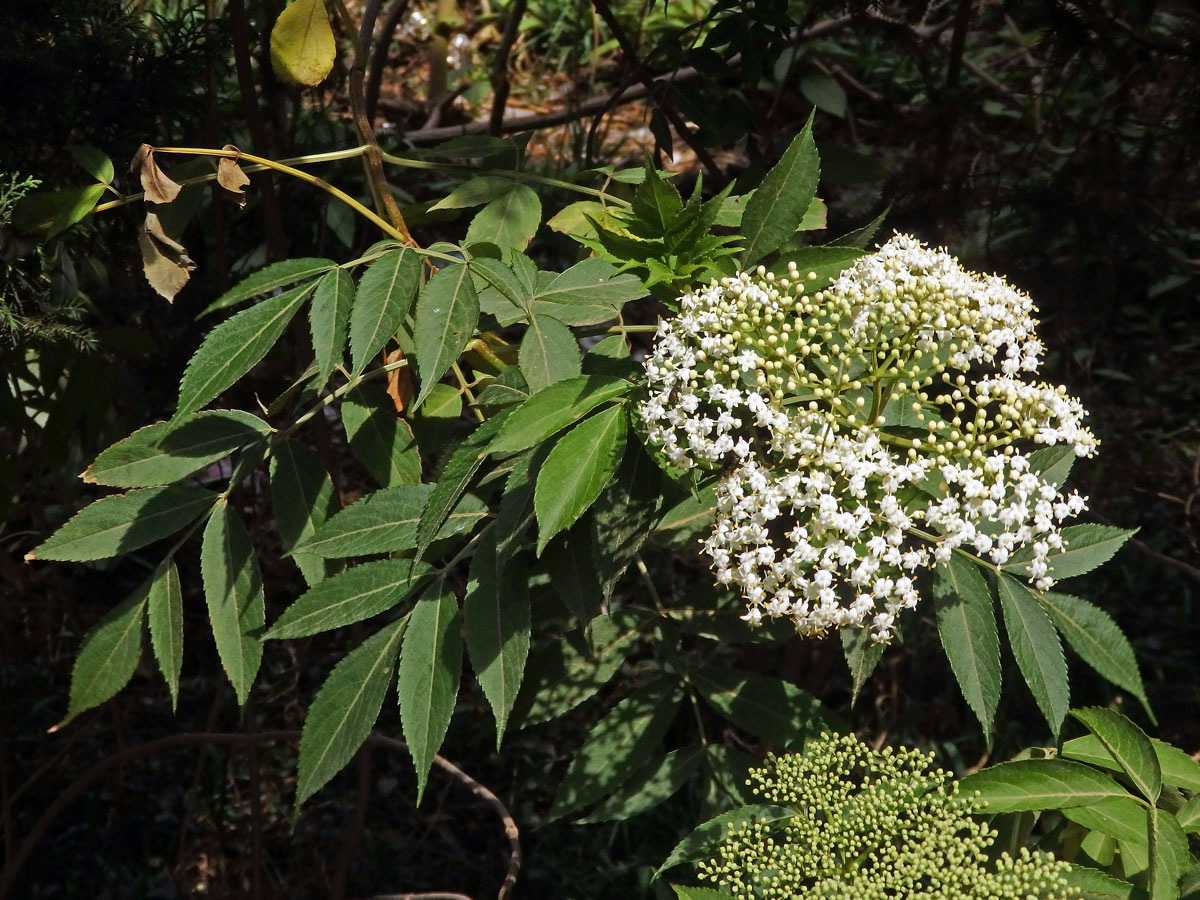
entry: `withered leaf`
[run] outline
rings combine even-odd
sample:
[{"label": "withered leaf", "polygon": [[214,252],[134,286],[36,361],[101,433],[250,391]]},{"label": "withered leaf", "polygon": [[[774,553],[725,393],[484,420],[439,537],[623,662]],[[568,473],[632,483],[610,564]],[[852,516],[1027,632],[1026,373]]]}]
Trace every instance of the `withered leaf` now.
[{"label": "withered leaf", "polygon": [[[397,414],[402,415],[407,407],[411,404],[414,393],[414,386],[410,366],[403,366],[386,373],[386,392],[391,398]],[[404,358],[403,351],[398,348],[391,351],[385,351],[383,359],[385,365],[398,362]]]},{"label": "withered leaf", "polygon": [[130,172],[139,175],[146,201],[158,204],[171,203],[178,195],[182,187],[168,177],[158,166],[154,158],[154,148],[147,144],[142,144],[132,160]]},{"label": "withered leaf", "polygon": [[148,282],[154,290],[170,302],[188,281],[195,264],[188,256],[185,248],[163,231],[157,215],[148,213],[138,239],[143,258],[144,272]]},{"label": "withered leaf", "polygon": [[[221,186],[232,194],[239,205],[245,207],[246,201],[244,187],[250,183],[248,176],[241,170],[237,158],[221,157],[218,162],[217,180]],[[240,152],[235,145],[227,144],[222,148],[224,151],[238,153]]]}]

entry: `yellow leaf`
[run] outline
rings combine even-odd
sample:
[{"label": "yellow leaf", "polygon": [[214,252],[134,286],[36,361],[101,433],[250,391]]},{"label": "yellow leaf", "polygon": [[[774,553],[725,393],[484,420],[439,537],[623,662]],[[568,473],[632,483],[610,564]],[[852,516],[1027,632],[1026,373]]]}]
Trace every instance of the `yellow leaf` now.
[{"label": "yellow leaf", "polygon": [[336,44],[323,0],[296,0],[281,13],[272,30],[270,52],[273,69],[280,80],[310,85],[319,84],[331,71],[336,53]]}]

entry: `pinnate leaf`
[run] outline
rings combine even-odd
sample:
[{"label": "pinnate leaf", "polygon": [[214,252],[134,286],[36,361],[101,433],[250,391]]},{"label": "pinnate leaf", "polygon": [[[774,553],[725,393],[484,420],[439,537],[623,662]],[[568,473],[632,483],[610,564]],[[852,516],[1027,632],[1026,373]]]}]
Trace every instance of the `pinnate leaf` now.
[{"label": "pinnate leaf", "polygon": [[552,819],[566,815],[611,793],[631,777],[657,749],[678,710],[683,694],[675,687],[661,682],[643,688],[621,701],[593,726],[559,786],[549,815]]},{"label": "pinnate leaf", "polygon": [[387,253],[370,264],[360,281],[350,317],[350,339],[353,374],[360,373],[384,344],[397,332],[410,311],[420,283],[421,271],[420,257],[411,249],[401,248]]},{"label": "pinnate leaf", "polygon": [[210,622],[219,657],[238,697],[239,705],[244,705],[261,663],[261,646],[255,634],[266,622],[263,588],[257,560],[247,530],[240,519],[223,500],[217,505],[204,531],[201,550],[201,571]]},{"label": "pinnate leaf", "polygon": [[[286,440],[276,445],[271,456],[270,480],[273,512],[283,547],[289,549],[306,540],[337,510],[337,500],[332,482],[319,456],[308,448],[294,441]],[[336,564],[310,554],[296,552],[292,557],[309,584],[315,584],[336,570]]]},{"label": "pinnate leaf", "polygon": [[742,259],[743,268],[750,268],[764,256],[776,250],[796,231],[815,195],[820,171],[820,161],[812,134],[812,115],[773,169],[768,173],[747,204],[741,220],[741,230],[745,247]]},{"label": "pinnate leaf", "polygon": [[412,757],[418,780],[418,805],[422,796],[433,759],[444,739],[452,715],[460,679],[462,650],[458,604],[453,593],[443,580],[432,586],[414,608],[404,638],[398,673],[398,692],[403,732]]},{"label": "pinnate leaf", "polygon": [[608,376],[590,375],[570,378],[553,384],[531,396],[519,406],[507,420],[488,450],[492,453],[515,452],[529,448],[581,418],[597,406],[629,391],[633,386],[624,379]]},{"label": "pinnate leaf", "polygon": [[237,410],[213,410],[202,412],[172,428],[165,422],[159,422],[142,428],[103,451],[81,476],[85,482],[122,487],[144,487],[164,485],[180,480],[267,434],[270,430],[265,422],[252,414]]},{"label": "pinnate leaf", "polygon": [[[411,549],[416,547],[418,526],[422,511],[433,489],[433,484],[404,486],[376,491],[336,513],[318,528],[312,536],[297,546],[293,552],[303,552],[326,558],[343,558]],[[486,506],[473,495],[464,495],[448,515],[436,537],[448,537],[470,528],[486,515]]]},{"label": "pinnate leaf", "polygon": [[689,679],[705,700],[721,715],[742,729],[773,744],[783,747],[797,747],[817,731],[839,731],[834,721],[814,697],[791,683],[775,677],[723,666],[711,666],[691,673]]},{"label": "pinnate leaf", "polygon": [[276,342],[311,291],[311,285],[301,285],[240,312],[214,328],[205,338],[190,361],[181,381],[178,406],[171,424],[176,425],[188,414],[199,409],[233,384],[261,360]]},{"label": "pinnate leaf", "polygon": [[963,794],[978,791],[988,814],[1034,810],[1059,809],[1089,805],[1106,799],[1129,797],[1127,791],[1113,779],[1084,764],[1058,759],[1028,759],[998,764],[964,777],[960,783]]},{"label": "pinnate leaf", "polygon": [[980,722],[989,745],[1001,687],[1001,673],[999,657],[999,639],[990,590],[976,566],[954,554],[947,564],[937,567],[934,588],[935,609],[940,639],[964,697]]},{"label": "pinnate leaf", "polygon": [[317,386],[324,385],[334,368],[342,361],[347,333],[347,327],[355,297],[355,288],[352,276],[344,269],[338,268],[324,274],[317,284],[309,311],[310,331],[318,373]]},{"label": "pinnate leaf", "polygon": [[[1059,551],[1051,553],[1046,560],[1050,567],[1050,575],[1060,581],[1087,573],[1107,562],[1136,531],[1098,524],[1069,525],[1061,530],[1065,546]],[[1012,561],[1002,567],[1004,571],[1022,577],[1029,577],[1029,551],[1015,553]]]},{"label": "pinnate leaf", "polygon": [[413,407],[419,406],[442,376],[459,357],[471,339],[479,318],[479,301],[468,266],[454,263],[443,268],[424,285],[417,302],[414,329],[417,362],[421,381],[420,391]]},{"label": "pinnate leaf", "polygon": [[25,556],[26,560],[86,561],[107,558],[127,553],[174,533],[191,522],[216,501],[216,494],[200,488],[187,486],[166,486],[148,488],[99,499],[85,507],[43,543]]},{"label": "pinnate leaf", "polygon": [[392,488],[404,485],[416,485],[421,479],[422,465],[419,451],[410,424],[397,416],[391,401],[378,384],[365,383],[348,392],[341,406],[341,416],[351,451],[372,477],[381,487]]},{"label": "pinnate leaf", "polygon": [[518,359],[521,371],[532,391],[537,392],[552,384],[581,374],[581,362],[579,346],[569,328],[553,316],[543,314],[535,315],[521,342]]},{"label": "pinnate leaf", "polygon": [[470,575],[463,607],[467,650],[478,681],[493,711],[497,730],[497,748],[501,743],[506,726],[520,688],[529,651],[531,626],[530,603],[525,573],[517,561],[499,558],[495,539],[489,536],[478,547],[471,561]]},{"label": "pinnate leaf", "polygon": [[1080,657],[1100,675],[1114,684],[1127,690],[1138,698],[1152,722],[1156,721],[1151,710],[1134,653],[1129,641],[1114,620],[1105,612],[1088,601],[1069,595],[1051,592],[1041,595],[1041,602],[1060,634]]},{"label": "pinnate leaf", "polygon": [[151,579],[148,594],[148,612],[150,636],[155,657],[170,693],[173,712],[177,707],[180,674],[182,669],[183,647],[182,594],[178,572],[172,558],[168,557],[156,570]]},{"label": "pinnate leaf", "polygon": [[314,699],[307,713],[300,740],[296,795],[297,809],[345,766],[368,738],[378,716],[393,673],[406,623],[404,618],[386,626],[344,657],[333,669]]},{"label": "pinnate leaf", "polygon": [[505,192],[489,202],[476,214],[467,230],[466,243],[487,242],[500,246],[523,250],[529,243],[541,222],[541,204],[536,193],[527,185],[513,184]]},{"label": "pinnate leaf", "polygon": [[625,410],[620,406],[614,406],[600,412],[576,426],[557,443],[543,464],[538,476],[534,497],[534,505],[539,525],[537,552],[541,552],[551,537],[572,525],[595,500],[608,483],[619,464],[625,449],[627,426]]},{"label": "pinnate leaf", "polygon": [[387,559],[364,563],[332,576],[313,586],[284,611],[263,636],[263,640],[301,638],[364,620],[393,608],[411,595],[422,586],[433,570],[427,565],[404,559]]},{"label": "pinnate leaf", "polygon": [[51,731],[58,730],[81,713],[102,704],[118,693],[131,680],[141,654],[147,596],[150,580],[135,589],[134,593],[104,616],[86,635],[73,665],[68,710],[64,717]]},{"label": "pinnate leaf", "polygon": [[258,296],[270,293],[276,289],[314,278],[337,268],[337,264],[331,260],[323,258],[296,258],[273,263],[248,276],[203,310],[198,318]]},{"label": "pinnate leaf", "polygon": [[1162,787],[1162,772],[1155,750],[1148,737],[1131,721],[1113,710],[1102,708],[1086,708],[1071,711],[1071,715],[1085,726],[1100,742],[1129,778],[1135,787],[1150,804],[1157,803]]},{"label": "pinnate leaf", "polygon": [[998,586],[1001,607],[1011,647],[1020,669],[1054,736],[1057,737],[1069,707],[1069,688],[1067,668],[1059,637],[1046,613],[1033,593],[1020,581],[1006,574],[1000,574]]},{"label": "pinnate leaf", "polygon": [[704,748],[698,744],[670,752],[644,765],[627,784],[619,788],[585,817],[580,819],[581,824],[609,821],[623,821],[654,808],[675,794],[690,778],[704,758]]}]

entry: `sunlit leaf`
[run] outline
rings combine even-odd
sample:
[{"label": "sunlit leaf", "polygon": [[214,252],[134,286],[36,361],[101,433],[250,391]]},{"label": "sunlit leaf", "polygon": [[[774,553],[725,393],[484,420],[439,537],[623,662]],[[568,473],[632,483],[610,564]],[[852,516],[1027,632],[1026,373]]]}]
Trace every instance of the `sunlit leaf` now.
[{"label": "sunlit leaf", "polygon": [[386,626],[344,657],[332,670],[308,709],[300,739],[296,791],[297,809],[346,765],[369,736],[381,709],[394,669],[406,623],[404,618]]},{"label": "sunlit leaf", "polygon": [[201,570],[210,622],[219,657],[238,697],[239,705],[244,705],[261,663],[262,649],[256,633],[265,623],[264,593],[257,559],[247,531],[240,519],[223,500],[213,512],[205,529],[201,549]]},{"label": "sunlit leaf", "polygon": [[412,250],[406,248],[390,252],[371,263],[360,280],[350,319],[350,341],[354,375],[361,372],[379,350],[399,329],[412,307],[413,300],[420,286],[421,264],[419,256]]},{"label": "sunlit leaf", "polygon": [[296,0],[283,10],[271,31],[270,52],[272,67],[280,81],[310,85],[318,85],[331,72],[336,55],[336,44],[323,0]]},{"label": "sunlit leaf", "polygon": [[355,300],[355,287],[352,276],[344,269],[338,268],[324,274],[317,284],[309,311],[310,332],[318,372],[317,387],[323,386],[334,368],[342,362],[345,346],[348,323]]},{"label": "sunlit leaf", "polygon": [[1069,706],[1069,689],[1067,668],[1059,637],[1046,613],[1039,604],[1037,598],[1023,583],[1003,573],[998,580],[999,597],[1011,648],[1026,681],[1055,738],[1060,731]]},{"label": "sunlit leaf", "polygon": [[947,563],[937,567],[934,588],[935,611],[940,639],[964,697],[981,724],[985,738],[990,745],[993,725],[1000,695],[1001,675],[999,656],[999,639],[991,593],[976,565],[954,554]]},{"label": "sunlit leaf", "polygon": [[812,115],[804,128],[791,144],[774,168],[768,173],[747,204],[741,221],[744,249],[742,257],[743,268],[750,268],[763,257],[780,247],[796,230],[815,195],[820,169],[820,161],[812,135]]},{"label": "sunlit leaf", "polygon": [[413,609],[404,638],[398,670],[398,693],[403,732],[412,757],[418,780],[417,799],[418,805],[425,789],[429,770],[447,732],[459,686],[462,649],[458,604],[453,593],[443,580],[432,586]]},{"label": "sunlit leaf", "polygon": [[479,318],[479,302],[468,267],[461,264],[445,266],[427,282],[421,292],[416,305],[414,336],[418,369],[420,376],[420,391],[413,406],[418,408],[439,380],[462,353],[472,336]]}]

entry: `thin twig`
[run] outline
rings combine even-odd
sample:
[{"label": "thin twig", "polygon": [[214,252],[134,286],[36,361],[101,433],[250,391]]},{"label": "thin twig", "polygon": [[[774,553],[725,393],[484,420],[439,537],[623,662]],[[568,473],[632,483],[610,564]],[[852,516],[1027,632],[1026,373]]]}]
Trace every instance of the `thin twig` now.
[{"label": "thin twig", "polygon": [[[651,93],[652,98],[656,82],[639,58],[637,49],[616,17],[606,0],[592,0],[594,7],[609,28],[639,78]],[[692,131],[671,103],[659,102],[657,106],[667,118],[681,139],[685,141],[719,187],[725,183],[725,176],[716,162]]]},{"label": "thin twig", "polygon": [[401,20],[408,8],[408,0],[395,0],[389,10],[382,27],[376,37],[370,58],[367,62],[367,74],[364,97],[366,114],[373,127],[377,111],[382,79],[388,63],[391,40]]},{"label": "thin twig", "polygon": [[488,129],[491,134],[499,136],[510,90],[510,81],[508,73],[509,56],[518,34],[519,25],[527,6],[527,0],[515,0],[509,10],[505,28],[493,62],[491,80],[493,92],[493,103],[489,116]]}]

